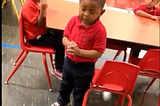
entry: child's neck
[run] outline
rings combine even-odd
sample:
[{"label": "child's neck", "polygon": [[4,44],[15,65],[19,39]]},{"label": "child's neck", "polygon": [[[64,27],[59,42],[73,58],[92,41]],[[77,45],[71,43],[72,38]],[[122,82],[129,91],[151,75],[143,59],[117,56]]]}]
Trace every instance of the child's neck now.
[{"label": "child's neck", "polygon": [[148,7],[146,4],[146,6],[149,10],[153,10],[155,8],[153,7]]},{"label": "child's neck", "polygon": [[[92,26],[93,24],[95,24],[97,20],[99,19],[99,17],[93,23],[87,24],[87,25],[83,23],[82,21],[81,21],[82,25],[84,25],[86,27]],[[80,20],[81,20],[81,19]]]},{"label": "child's neck", "polygon": [[37,3],[40,7],[40,2],[38,2]]}]

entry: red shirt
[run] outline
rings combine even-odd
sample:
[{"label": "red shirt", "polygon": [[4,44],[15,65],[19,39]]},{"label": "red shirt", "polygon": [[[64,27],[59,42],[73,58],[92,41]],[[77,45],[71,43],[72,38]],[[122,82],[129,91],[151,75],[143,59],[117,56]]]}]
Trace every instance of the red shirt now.
[{"label": "red shirt", "polygon": [[36,38],[36,37],[40,35],[45,34],[47,29],[46,28],[46,20],[44,17],[44,22],[43,26],[39,27],[38,28],[35,24],[37,23],[40,12],[40,6],[33,0],[26,0],[26,1],[23,7],[22,8],[21,13],[22,11],[23,16],[24,26],[25,36],[27,40]]},{"label": "red shirt", "polygon": [[135,7],[134,12],[135,13],[139,10],[141,10],[149,14],[156,16],[160,16],[160,15],[159,11],[160,13],[159,8],[155,7],[154,6],[153,10],[149,10],[146,6],[145,4],[141,4],[143,5],[139,5],[136,9]]},{"label": "red shirt", "polygon": [[[88,27],[85,27],[80,21],[80,20],[79,16],[75,16],[71,18],[66,27],[64,32],[64,36],[68,37],[69,40],[72,41],[76,42],[78,46],[80,49],[91,50],[96,50],[103,53],[106,47],[106,30],[104,26],[102,24],[99,19],[92,25]],[[71,59],[72,61],[79,62],[96,62],[97,60],[97,58],[86,58],[68,54],[67,50],[66,53],[67,57]]]}]

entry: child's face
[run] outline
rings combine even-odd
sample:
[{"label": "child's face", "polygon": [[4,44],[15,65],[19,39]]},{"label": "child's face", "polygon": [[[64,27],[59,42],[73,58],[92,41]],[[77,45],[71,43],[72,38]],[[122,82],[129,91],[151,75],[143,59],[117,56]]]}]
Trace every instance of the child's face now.
[{"label": "child's face", "polygon": [[147,8],[151,9],[155,7],[155,6],[158,2],[158,0],[145,0],[145,5],[146,3]]},{"label": "child's face", "polygon": [[101,3],[99,3],[95,0],[81,0],[79,6],[79,14],[82,24],[84,24],[86,26],[92,25],[98,17],[104,13],[104,9],[103,11],[102,8],[100,4]]}]

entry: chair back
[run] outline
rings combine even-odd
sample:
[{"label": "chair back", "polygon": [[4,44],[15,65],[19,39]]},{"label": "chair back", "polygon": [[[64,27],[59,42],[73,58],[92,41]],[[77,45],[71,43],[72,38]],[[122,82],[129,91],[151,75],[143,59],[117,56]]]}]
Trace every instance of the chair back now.
[{"label": "chair back", "polygon": [[160,70],[159,66],[160,66],[159,64],[160,60],[159,54],[160,56],[160,49],[151,49],[149,50],[148,50],[138,65],[139,65],[141,71],[146,71],[144,70],[149,71],[151,71],[158,72],[159,74]]},{"label": "chair back", "polygon": [[27,46],[26,48],[25,40],[24,35],[25,37],[24,31],[24,27],[23,14],[23,8],[20,12],[19,23],[19,35],[20,45],[22,50],[26,50]]},{"label": "chair back", "polygon": [[108,84],[112,84],[117,85],[122,87],[124,91],[125,92],[129,93],[131,95],[133,91],[135,84],[137,76],[139,72],[139,67],[135,65],[128,63],[116,61],[105,61],[105,63],[104,64],[100,70],[100,71],[97,77],[96,76],[94,83],[93,81],[93,85],[102,86],[103,88],[103,85]]}]

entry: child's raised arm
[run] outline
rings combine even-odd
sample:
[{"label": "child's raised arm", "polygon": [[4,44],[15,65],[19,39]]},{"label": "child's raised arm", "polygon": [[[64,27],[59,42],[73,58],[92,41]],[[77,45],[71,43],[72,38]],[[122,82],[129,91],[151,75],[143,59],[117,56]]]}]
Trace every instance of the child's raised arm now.
[{"label": "child's raised arm", "polygon": [[46,15],[46,10],[48,6],[47,1],[48,0],[41,0],[40,5],[40,12],[37,23],[35,24],[39,27],[41,27],[44,23],[44,18]]}]

